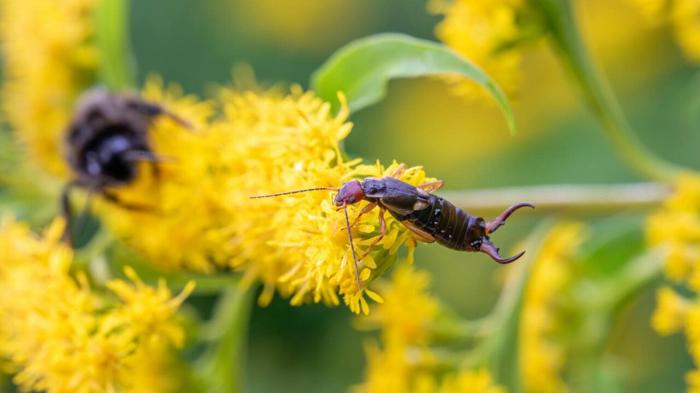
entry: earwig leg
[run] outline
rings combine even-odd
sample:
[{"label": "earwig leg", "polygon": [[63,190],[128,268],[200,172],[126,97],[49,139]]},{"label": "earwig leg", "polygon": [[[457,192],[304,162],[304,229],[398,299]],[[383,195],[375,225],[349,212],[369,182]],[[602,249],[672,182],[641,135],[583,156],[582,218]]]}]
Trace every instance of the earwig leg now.
[{"label": "earwig leg", "polygon": [[443,187],[444,183],[444,181],[442,180],[438,180],[436,181],[424,183],[417,187],[429,193],[431,193]]},{"label": "earwig leg", "polygon": [[499,255],[499,250],[491,242],[486,239],[484,239],[480,247],[479,251],[484,253],[488,255],[496,262],[502,264],[507,264],[513,262],[521,257],[525,254],[525,250],[509,258],[504,258]]},{"label": "earwig leg", "polygon": [[361,285],[359,269],[358,265],[358,261],[353,241],[350,224],[349,217],[346,204],[343,204],[343,207],[345,216],[348,238],[353,258],[355,275],[357,287],[358,293],[361,289]]},{"label": "earwig leg", "polygon": [[392,173],[387,176],[390,177],[398,179],[404,174],[406,169],[405,164],[401,163],[403,164],[399,164],[397,167]]},{"label": "earwig leg", "polygon": [[362,216],[363,215],[373,210],[378,205],[375,203],[371,203],[362,208],[362,209],[356,217],[350,226],[352,228],[357,224]]},{"label": "earwig leg", "polygon": [[359,259],[360,261],[364,259],[372,250],[384,237],[387,231],[385,217],[384,219],[385,209],[380,207],[379,217],[380,229],[380,235],[375,238],[364,253]]},{"label": "earwig leg", "polygon": [[527,207],[534,208],[534,205],[524,202],[513,205],[505,210],[498,216],[492,220],[486,223],[485,227],[486,231],[486,235],[492,233],[505,223],[509,216],[513,214],[517,210],[523,207]]},{"label": "earwig leg", "polygon": [[103,189],[102,195],[106,200],[113,203],[118,206],[127,210],[143,212],[155,212],[155,207],[141,204],[126,202],[122,201],[117,195],[107,191]]}]

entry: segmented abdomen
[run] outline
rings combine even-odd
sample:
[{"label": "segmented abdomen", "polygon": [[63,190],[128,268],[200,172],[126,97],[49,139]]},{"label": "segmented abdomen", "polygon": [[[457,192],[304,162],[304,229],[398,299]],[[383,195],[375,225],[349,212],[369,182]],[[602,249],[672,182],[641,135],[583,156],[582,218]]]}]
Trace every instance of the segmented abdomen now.
[{"label": "segmented abdomen", "polygon": [[416,227],[433,236],[437,242],[451,249],[464,250],[470,250],[474,248],[473,242],[480,240],[483,234],[482,227],[479,222],[484,220],[474,216],[465,212],[448,201],[435,195],[431,195],[428,207],[400,218],[410,222]]}]

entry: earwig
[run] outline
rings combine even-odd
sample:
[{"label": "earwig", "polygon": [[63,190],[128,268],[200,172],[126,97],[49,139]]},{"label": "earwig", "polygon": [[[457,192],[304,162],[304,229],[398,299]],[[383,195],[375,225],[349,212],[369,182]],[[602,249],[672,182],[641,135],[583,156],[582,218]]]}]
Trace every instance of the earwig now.
[{"label": "earwig", "polygon": [[[491,241],[489,236],[505,223],[508,218],[517,210],[524,207],[535,208],[532,204],[525,202],[516,204],[506,209],[494,219],[489,221],[469,214],[448,201],[431,193],[443,186],[443,181],[429,182],[416,187],[397,179],[404,167],[400,167],[393,175],[377,179],[351,180],[345,183],[338,189],[327,187],[318,187],[273,194],[254,196],[250,198],[266,198],[320,190],[335,191],[334,204],[345,211],[347,232],[355,265],[355,272],[358,289],[361,287],[358,264],[386,234],[386,224],[384,215],[387,210],[397,220],[414,233],[417,240],[430,243],[435,242],[454,250],[485,253],[497,263],[507,264],[515,261],[524,255],[525,250],[505,259],[499,254],[499,250]],[[380,234],[372,242],[365,253],[358,260],[352,240],[351,228],[358,222],[360,217],[378,207],[379,211]],[[348,215],[347,206],[363,201],[369,202],[351,224]]]}]

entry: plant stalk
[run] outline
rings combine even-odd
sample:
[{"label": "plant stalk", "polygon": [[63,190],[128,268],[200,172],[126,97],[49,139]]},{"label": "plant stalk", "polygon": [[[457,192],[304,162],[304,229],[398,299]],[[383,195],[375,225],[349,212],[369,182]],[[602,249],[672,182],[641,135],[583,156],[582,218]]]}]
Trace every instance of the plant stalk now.
[{"label": "plant stalk", "polygon": [[578,185],[568,184],[468,190],[446,191],[439,194],[459,207],[472,212],[478,212],[484,215],[498,213],[507,207],[515,203],[525,201],[532,203],[536,208],[533,213],[545,214],[552,213],[593,213],[606,214],[624,210],[653,208],[658,205],[670,195],[671,188],[664,183],[641,183],[598,185]]},{"label": "plant stalk", "polygon": [[603,131],[621,157],[628,166],[639,174],[652,180],[670,181],[686,169],[661,159],[644,146],[632,130],[608,83],[595,66],[584,44],[574,13],[574,3],[570,0],[539,0],[539,4],[545,16],[556,47],[559,51],[563,60],[571,71],[588,104],[602,125]]},{"label": "plant stalk", "polygon": [[95,39],[99,54],[99,65],[98,76],[100,84],[114,90],[123,90],[134,86],[133,69],[129,42],[128,25],[128,19],[129,13],[127,0],[100,0],[95,13]]},{"label": "plant stalk", "polygon": [[245,286],[238,282],[222,291],[214,313],[214,318],[206,328],[205,335],[209,347],[201,359],[200,368],[202,376],[209,392],[226,393],[239,393],[243,391],[243,376],[249,321],[252,308],[254,288]]}]

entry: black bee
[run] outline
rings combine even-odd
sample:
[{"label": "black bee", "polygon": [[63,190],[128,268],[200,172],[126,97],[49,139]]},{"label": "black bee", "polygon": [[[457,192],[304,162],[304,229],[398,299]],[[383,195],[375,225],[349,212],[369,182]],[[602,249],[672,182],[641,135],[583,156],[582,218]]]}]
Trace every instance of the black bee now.
[{"label": "black bee", "polygon": [[89,195],[96,194],[124,208],[142,210],[148,207],[121,201],[112,189],[129,184],[138,176],[139,162],[150,162],[155,177],[159,174],[158,163],[163,159],[154,153],[150,145],[148,131],[153,120],[159,116],[166,115],[185,127],[190,127],[186,122],[157,104],[148,102],[130,94],[112,93],[100,87],[88,91],[79,99],[72,119],[65,133],[66,158],[74,178],[65,185],[61,198],[61,209],[67,223],[66,238],[70,243],[71,222],[70,191],[76,187],[85,189]]}]

